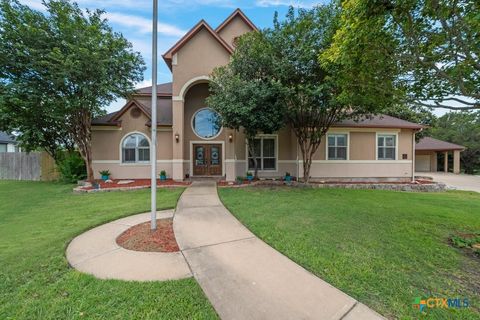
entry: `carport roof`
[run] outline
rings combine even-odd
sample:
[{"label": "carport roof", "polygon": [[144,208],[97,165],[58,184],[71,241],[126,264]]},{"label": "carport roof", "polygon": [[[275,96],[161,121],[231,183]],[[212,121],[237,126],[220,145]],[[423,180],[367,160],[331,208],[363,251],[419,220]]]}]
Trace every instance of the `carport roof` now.
[{"label": "carport roof", "polygon": [[436,139],[429,137],[423,137],[416,145],[415,150],[418,151],[446,151],[459,150],[463,150],[466,148],[463,146],[444,141]]}]

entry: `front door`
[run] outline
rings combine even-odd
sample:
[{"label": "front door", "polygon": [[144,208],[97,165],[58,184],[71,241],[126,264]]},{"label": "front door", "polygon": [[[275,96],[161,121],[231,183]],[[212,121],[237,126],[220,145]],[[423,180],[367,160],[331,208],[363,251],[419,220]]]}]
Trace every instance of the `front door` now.
[{"label": "front door", "polygon": [[222,144],[193,144],[193,176],[222,176]]}]

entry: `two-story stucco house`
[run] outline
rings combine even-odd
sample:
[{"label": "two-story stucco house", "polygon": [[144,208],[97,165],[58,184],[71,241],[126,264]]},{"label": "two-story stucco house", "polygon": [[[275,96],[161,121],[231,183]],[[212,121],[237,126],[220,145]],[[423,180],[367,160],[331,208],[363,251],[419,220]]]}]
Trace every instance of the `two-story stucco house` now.
[{"label": "two-story stucco house", "polygon": [[[239,36],[257,28],[240,10],[236,10],[215,30],[202,20],[162,56],[172,72],[173,82],[158,85],[158,144],[157,151],[158,171],[165,170],[168,176],[176,180],[182,180],[187,177],[216,176],[231,181],[252,169],[252,162],[247,150],[247,142],[243,133],[215,126],[215,119],[218,115],[206,105],[205,100],[209,94],[208,86],[209,76],[215,67],[227,64],[234,49],[234,41]],[[415,132],[422,129],[421,125],[386,116],[378,116],[360,122],[346,121],[334,125],[328,133],[314,157],[311,173],[313,178],[328,179],[411,180],[414,174]],[[108,169],[112,172],[112,177],[118,179],[149,178],[151,111],[151,87],[138,90],[122,109],[93,121],[93,165],[97,176],[99,170]],[[302,164],[295,136],[287,126],[275,134],[258,136],[255,141],[257,154],[260,160],[260,177],[279,177],[288,172],[295,176],[302,177]]]}]

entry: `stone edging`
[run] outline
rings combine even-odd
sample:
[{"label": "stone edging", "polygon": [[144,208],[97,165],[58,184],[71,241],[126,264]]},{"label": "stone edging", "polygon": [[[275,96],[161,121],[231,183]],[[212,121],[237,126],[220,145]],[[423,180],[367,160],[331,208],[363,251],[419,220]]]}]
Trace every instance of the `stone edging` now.
[{"label": "stone edging", "polygon": [[377,190],[405,191],[410,192],[442,192],[448,190],[447,186],[443,183],[421,184],[417,184],[407,183],[403,184],[387,183],[326,183],[321,184],[315,183],[307,185],[295,182],[288,184],[282,181],[258,181],[250,184],[218,186],[221,188],[239,188],[260,186],[269,187],[277,187],[281,186],[297,188],[317,188],[328,189],[332,188],[343,189],[354,189]]}]

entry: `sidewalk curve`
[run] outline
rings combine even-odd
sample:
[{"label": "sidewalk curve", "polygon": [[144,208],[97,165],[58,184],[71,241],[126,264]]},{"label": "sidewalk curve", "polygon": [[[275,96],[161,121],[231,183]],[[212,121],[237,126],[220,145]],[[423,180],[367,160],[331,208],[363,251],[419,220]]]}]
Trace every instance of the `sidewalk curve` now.
[{"label": "sidewalk curve", "polygon": [[[67,247],[66,256],[69,263],[73,268],[101,279],[112,279],[132,281],[161,281],[182,279],[193,276],[181,252],[164,253],[160,252],[141,252],[128,250],[121,247],[116,243],[116,238],[129,228],[138,224],[149,221],[151,213],[145,213],[120,219],[100,226],[90,230],[74,238]],[[174,210],[167,210],[157,212],[157,218],[171,218]]]}]

